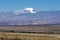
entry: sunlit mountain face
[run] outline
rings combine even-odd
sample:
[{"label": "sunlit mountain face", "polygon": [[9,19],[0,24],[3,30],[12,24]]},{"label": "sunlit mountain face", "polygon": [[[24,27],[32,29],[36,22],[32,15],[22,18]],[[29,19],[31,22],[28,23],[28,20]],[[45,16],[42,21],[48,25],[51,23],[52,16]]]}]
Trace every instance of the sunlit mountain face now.
[{"label": "sunlit mountain face", "polygon": [[0,25],[36,25],[49,24],[60,24],[60,10],[56,10],[46,11],[38,11],[33,8],[26,8],[24,9],[19,11],[15,11],[5,12],[6,11],[0,12]]}]

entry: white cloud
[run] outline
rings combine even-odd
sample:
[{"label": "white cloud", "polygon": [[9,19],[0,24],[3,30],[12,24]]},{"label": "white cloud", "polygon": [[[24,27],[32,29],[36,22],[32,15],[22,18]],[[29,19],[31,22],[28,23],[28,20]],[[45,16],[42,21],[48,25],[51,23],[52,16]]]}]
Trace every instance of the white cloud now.
[{"label": "white cloud", "polygon": [[24,10],[28,11],[32,13],[36,13],[33,8],[25,8]]},{"label": "white cloud", "polygon": [[36,11],[32,8],[26,8],[22,10],[14,11],[14,14],[17,15],[21,13],[36,13]]}]

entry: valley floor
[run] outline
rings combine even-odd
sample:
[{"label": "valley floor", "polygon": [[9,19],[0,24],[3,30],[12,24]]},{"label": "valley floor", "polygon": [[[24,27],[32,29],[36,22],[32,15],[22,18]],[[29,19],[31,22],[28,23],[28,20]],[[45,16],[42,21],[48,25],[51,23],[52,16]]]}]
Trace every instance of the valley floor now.
[{"label": "valley floor", "polygon": [[14,25],[16,26],[0,26],[0,40],[60,40],[60,25],[48,26],[39,26],[41,25],[37,26],[18,26]]}]

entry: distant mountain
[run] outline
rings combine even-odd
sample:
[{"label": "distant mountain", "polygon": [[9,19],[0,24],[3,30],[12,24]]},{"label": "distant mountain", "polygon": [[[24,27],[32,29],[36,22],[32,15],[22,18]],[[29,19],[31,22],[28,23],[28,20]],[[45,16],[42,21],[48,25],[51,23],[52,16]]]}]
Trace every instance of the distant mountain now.
[{"label": "distant mountain", "polygon": [[49,24],[60,24],[60,10],[56,10],[46,11],[38,11],[33,8],[25,8],[25,9],[18,11],[4,12],[6,11],[0,12],[0,25],[36,25]]}]

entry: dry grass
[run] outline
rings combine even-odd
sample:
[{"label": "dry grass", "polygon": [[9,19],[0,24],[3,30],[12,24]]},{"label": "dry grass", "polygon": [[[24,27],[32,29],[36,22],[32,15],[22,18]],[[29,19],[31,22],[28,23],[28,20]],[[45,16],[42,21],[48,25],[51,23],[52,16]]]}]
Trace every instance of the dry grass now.
[{"label": "dry grass", "polygon": [[60,38],[56,37],[57,36],[53,36],[42,34],[34,34],[22,33],[0,33],[0,40],[60,40]]}]

